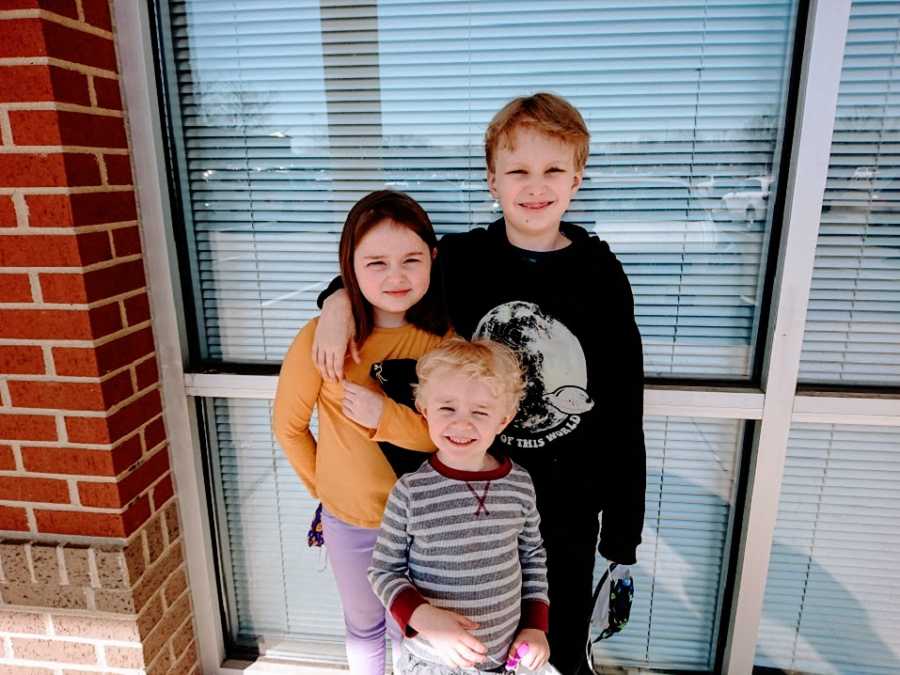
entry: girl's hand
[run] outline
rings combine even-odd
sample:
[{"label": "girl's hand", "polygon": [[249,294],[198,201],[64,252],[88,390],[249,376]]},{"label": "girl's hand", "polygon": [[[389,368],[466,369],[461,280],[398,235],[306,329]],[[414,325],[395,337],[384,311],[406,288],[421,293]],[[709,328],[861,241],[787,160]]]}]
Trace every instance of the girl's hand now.
[{"label": "girl's hand", "polygon": [[346,290],[340,288],[325,300],[315,333],[312,350],[312,360],[324,379],[335,382],[343,378],[343,366],[349,344],[350,354],[356,363],[360,363],[359,349],[353,340],[355,333],[355,325],[348,296]]},{"label": "girl's hand", "polygon": [[536,629],[527,628],[519,631],[509,651],[509,657],[512,657],[516,652],[521,644],[527,643],[528,649],[520,661],[525,667],[533,671],[537,671],[549,661],[550,649],[544,632]]},{"label": "girl's hand", "polygon": [[380,422],[384,409],[384,395],[357,384],[345,380],[342,382],[344,393],[342,404],[342,410],[346,417],[364,427],[371,429],[376,429]]},{"label": "girl's hand", "polygon": [[426,603],[415,608],[410,618],[409,625],[424,636],[448,664],[458,668],[471,668],[482,661],[486,654],[486,647],[471,634],[470,630],[477,628],[478,624],[454,612],[440,609]]}]

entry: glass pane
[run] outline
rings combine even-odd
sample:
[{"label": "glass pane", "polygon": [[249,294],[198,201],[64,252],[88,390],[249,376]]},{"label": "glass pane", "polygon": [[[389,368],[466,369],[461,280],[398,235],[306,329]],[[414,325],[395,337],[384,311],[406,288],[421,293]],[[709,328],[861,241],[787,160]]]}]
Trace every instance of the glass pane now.
[{"label": "glass pane", "polygon": [[[636,589],[629,623],[622,632],[597,644],[594,649],[595,661],[603,665],[686,670],[712,670],[714,662],[722,589],[721,581],[727,561],[736,473],[743,433],[743,422],[711,419],[647,417],[645,421],[648,476],[645,525],[638,553],[638,565],[633,569]],[[601,560],[594,574],[602,574],[603,564]]]},{"label": "glass pane", "polygon": [[[647,515],[635,573],[637,590],[630,623],[623,632],[595,648],[596,662],[646,667],[703,670],[712,668],[721,591],[720,581],[726,560],[736,467],[743,428],[741,422],[703,419],[648,418],[645,425],[648,457]],[[329,571],[319,554],[306,547],[305,535],[315,506],[271,436],[269,401],[213,399],[215,439],[211,442],[220,477],[215,490],[222,526],[220,546],[226,563],[233,637],[241,644],[259,646],[264,653],[269,645],[278,645],[281,655],[291,655],[291,641],[341,642],[344,635],[338,597]],[[597,576],[606,566],[598,559]]]},{"label": "glass pane", "polygon": [[814,673],[860,673],[884,675],[900,673],[900,612],[897,601],[900,583],[900,497],[896,488],[900,482],[900,429],[843,425],[795,424],[791,432],[755,663],[784,670]]},{"label": "glass pane", "polygon": [[900,180],[900,65],[900,5],[895,2],[853,2],[841,79],[826,191],[824,197],[800,371],[800,380],[809,383],[900,385]]},{"label": "glass pane", "polygon": [[343,638],[343,622],[336,589],[322,549],[308,548],[306,537],[317,503],[306,491],[287,459],[272,437],[270,402],[244,399],[212,399],[213,428],[209,431],[213,455],[215,508],[219,518],[219,547],[225,569],[231,637],[238,644],[262,649],[298,638],[339,643]]},{"label": "glass pane", "polygon": [[728,0],[588,2],[382,0],[364,4],[277,0],[247,4],[231,0],[172,0],[168,7],[167,60],[194,283],[205,357],[232,362],[279,362],[299,326],[316,314],[315,295],[336,272],[337,236],[349,206],[368,191],[386,186],[407,191],[424,204],[441,233],[485,225],[500,215],[485,187],[482,136],[490,117],[512,96],[549,89],[569,98],[583,113],[594,137],[585,182],[567,217],[608,240],[625,265],[636,294],[636,314],[644,337],[647,371],[652,375],[743,379],[750,371],[781,148],[783,114],[795,19],[795,0]]}]

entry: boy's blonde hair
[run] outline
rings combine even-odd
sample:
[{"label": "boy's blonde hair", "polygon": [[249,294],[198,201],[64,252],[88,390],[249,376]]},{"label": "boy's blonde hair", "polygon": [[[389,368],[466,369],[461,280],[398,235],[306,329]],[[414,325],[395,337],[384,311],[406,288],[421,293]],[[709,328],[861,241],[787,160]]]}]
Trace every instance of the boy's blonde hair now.
[{"label": "boy's blonde hair", "polygon": [[530,96],[515,98],[504,106],[493,118],[487,128],[485,135],[485,154],[488,171],[493,171],[495,152],[502,142],[506,148],[512,148],[512,135],[515,130],[522,127],[528,127],[561,141],[573,147],[576,172],[583,171],[588,160],[590,135],[582,116],[576,108],[563,98],[553,94],[542,92]]},{"label": "boy's blonde hair", "polygon": [[416,406],[423,409],[429,386],[440,372],[448,370],[454,373],[462,373],[485,383],[494,396],[507,398],[511,414],[515,412],[524,394],[525,385],[520,364],[513,350],[497,342],[485,339],[477,339],[470,342],[460,337],[455,337],[445,341],[435,349],[428,352],[418,360],[416,371],[419,383],[415,386]]}]

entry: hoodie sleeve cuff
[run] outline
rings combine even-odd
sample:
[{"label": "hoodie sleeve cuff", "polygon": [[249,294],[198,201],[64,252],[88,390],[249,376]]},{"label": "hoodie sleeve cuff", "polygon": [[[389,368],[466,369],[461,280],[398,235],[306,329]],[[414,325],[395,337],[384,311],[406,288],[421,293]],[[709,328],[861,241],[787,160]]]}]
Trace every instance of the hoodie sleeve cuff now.
[{"label": "hoodie sleeve cuff", "polygon": [[523,612],[521,624],[521,629],[530,628],[539,630],[544,632],[548,632],[549,624],[549,605],[543,601],[533,600],[525,600],[523,607]]},{"label": "hoodie sleeve cuff", "polygon": [[418,632],[409,626],[409,621],[414,611],[422,604],[428,604],[418,591],[410,586],[399,593],[395,598],[390,608],[390,613],[399,626],[403,635],[408,638],[414,637]]}]

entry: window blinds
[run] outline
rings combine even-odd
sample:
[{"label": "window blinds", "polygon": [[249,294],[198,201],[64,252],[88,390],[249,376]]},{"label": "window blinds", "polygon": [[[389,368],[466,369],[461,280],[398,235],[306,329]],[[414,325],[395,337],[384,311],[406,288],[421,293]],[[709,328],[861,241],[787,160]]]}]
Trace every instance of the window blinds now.
[{"label": "window blinds", "polygon": [[799,375],[803,382],[900,385],[900,182],[900,64],[900,3],[883,1],[853,1],[839,93],[839,97]]},{"label": "window blinds", "polygon": [[[647,418],[648,483],[644,540],[638,551],[635,604],[629,626],[612,640],[600,643],[595,653],[598,662],[659,668],[712,669],[723,568],[734,489],[735,467],[742,427],[738,422],[697,419]],[[329,570],[318,553],[306,547],[306,534],[315,506],[270,434],[270,402],[244,399],[216,399],[212,401],[214,465],[220,477],[216,487],[216,510],[220,515],[220,545],[227,578],[232,637],[236,642],[266,650],[267,645],[314,641],[329,643],[343,640],[343,626],[337,593]],[[603,570],[603,560],[598,560],[597,575]]]},{"label": "window blinds", "polygon": [[650,375],[737,378],[748,376],[779,160],[784,100],[795,18],[793,0],[646,0],[614,2],[457,1],[301,2],[294,0],[173,0],[167,4],[167,53],[179,161],[182,167],[194,289],[205,357],[230,362],[279,362],[296,330],[316,313],[315,296],[336,272],[337,236],[348,208],[363,194],[385,186],[409,192],[423,203],[441,233],[484,225],[499,215],[484,182],[482,134],[491,116],[512,96],[548,89],[569,98],[583,113],[594,137],[585,182],[567,217],[609,240],[632,278]]},{"label": "window blinds", "polygon": [[897,673],[900,668],[900,612],[897,601],[900,585],[900,498],[896,492],[900,476],[900,430],[884,427],[796,424],[791,432],[763,608],[756,659],[758,665],[811,673],[860,673],[882,675]]}]

